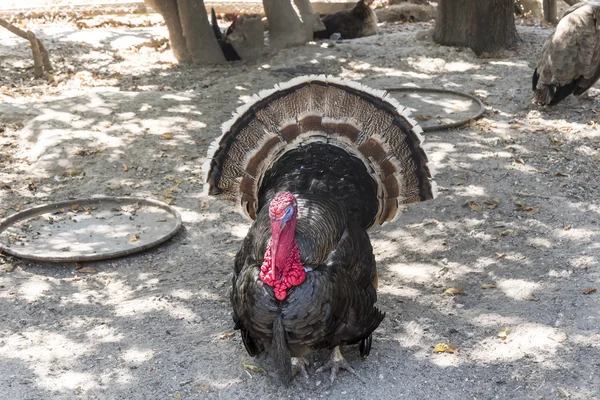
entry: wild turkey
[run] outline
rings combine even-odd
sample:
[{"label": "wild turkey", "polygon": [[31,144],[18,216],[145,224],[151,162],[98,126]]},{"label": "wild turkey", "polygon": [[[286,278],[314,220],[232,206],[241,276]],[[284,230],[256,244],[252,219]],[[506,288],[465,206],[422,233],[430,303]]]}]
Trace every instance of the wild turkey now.
[{"label": "wild turkey", "polygon": [[211,8],[211,23],[214,34],[225,57],[227,61],[236,61],[241,59],[231,43],[229,42],[228,37],[234,30],[237,17],[235,14],[233,20],[231,24],[227,29],[224,36],[219,27],[214,8]]},{"label": "wild turkey", "polygon": [[541,105],[554,105],[571,94],[580,95],[587,91],[600,77],[600,1],[593,1],[578,3],[566,10],[553,33],[548,38],[545,43],[532,78],[532,88],[534,92],[532,102]]},{"label": "wild turkey", "polygon": [[239,202],[244,213],[254,221],[235,258],[231,297],[234,321],[249,354],[255,356],[269,346],[284,383],[292,379],[292,362],[297,371],[306,374],[304,356],[314,350],[333,349],[331,361],[319,370],[331,370],[332,381],[340,368],[354,372],[341,355],[338,345],[359,343],[360,355],[367,356],[371,348],[371,335],[385,316],[376,307],[377,269],[367,230],[394,218],[400,205],[434,198],[435,189],[425,153],[421,146],[420,129],[397,102],[382,91],[370,89],[358,83],[321,76],[297,78],[255,95],[249,103],[239,108],[236,115],[223,125],[223,133],[209,148],[207,161],[204,165],[208,194]]},{"label": "wild turkey", "polygon": [[374,0],[359,0],[352,9],[342,11],[325,16],[322,21],[326,29],[320,31],[314,32],[314,38],[319,39],[329,39],[335,33],[339,33],[343,39],[351,39],[368,36],[375,35],[377,31],[377,24],[378,20],[376,15],[370,7]]}]

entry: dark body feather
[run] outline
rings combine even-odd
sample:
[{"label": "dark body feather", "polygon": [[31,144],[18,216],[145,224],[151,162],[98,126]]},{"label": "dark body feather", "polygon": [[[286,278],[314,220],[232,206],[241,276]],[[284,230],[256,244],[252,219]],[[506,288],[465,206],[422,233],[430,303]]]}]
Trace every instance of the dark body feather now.
[{"label": "dark body feather", "polygon": [[[236,257],[231,298],[236,326],[241,329],[246,347],[251,355],[255,355],[271,342],[273,321],[281,314],[288,337],[288,346],[292,356],[304,356],[314,349],[331,348],[341,344],[353,344],[366,339],[377,327],[385,315],[374,306],[377,298],[374,283],[376,267],[371,245],[363,221],[372,220],[377,210],[376,197],[375,183],[358,160],[342,150],[314,143],[291,151],[273,167],[264,181],[258,215]],[[290,290],[286,302],[281,302],[274,297],[272,288],[263,284],[258,277],[271,231],[268,208],[264,206],[275,194],[287,190],[297,195],[299,212],[296,230],[296,238],[304,267],[312,268],[304,283]],[[349,199],[349,207],[343,201],[344,196]],[[368,355],[370,348],[366,348],[363,355]],[[342,194],[352,194],[352,199]]]},{"label": "dark body feather", "polygon": [[321,31],[314,32],[314,38],[319,39],[329,39],[335,33],[339,33],[343,39],[352,39],[376,34],[376,30],[377,18],[374,12],[364,0],[359,0],[352,9],[330,14],[321,19],[326,29]]}]

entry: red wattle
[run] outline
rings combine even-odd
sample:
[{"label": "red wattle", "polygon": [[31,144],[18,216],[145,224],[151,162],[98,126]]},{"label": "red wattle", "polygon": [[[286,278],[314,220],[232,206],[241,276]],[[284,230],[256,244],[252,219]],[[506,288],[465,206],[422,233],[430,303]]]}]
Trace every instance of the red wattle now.
[{"label": "red wattle", "polygon": [[274,291],[275,297],[279,300],[284,300],[287,296],[287,289],[302,284],[306,278],[306,275],[300,259],[300,255],[298,247],[294,239],[291,250],[288,254],[285,264],[283,268],[283,272],[280,279],[273,279],[271,273],[273,266],[273,261],[271,255],[271,243],[268,244],[261,269],[260,276],[261,281],[265,284],[274,287]]}]

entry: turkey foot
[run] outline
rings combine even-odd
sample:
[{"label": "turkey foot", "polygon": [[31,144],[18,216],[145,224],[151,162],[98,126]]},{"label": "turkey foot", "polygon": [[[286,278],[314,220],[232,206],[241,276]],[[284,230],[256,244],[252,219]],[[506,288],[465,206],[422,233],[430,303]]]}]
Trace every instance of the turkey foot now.
[{"label": "turkey foot", "polygon": [[293,357],[291,358],[292,368],[292,375],[294,376],[298,374],[299,374],[305,378],[308,378],[309,376],[306,368],[309,366],[309,362],[303,357]]},{"label": "turkey foot", "polygon": [[332,352],[329,360],[326,364],[316,370],[320,372],[331,370],[330,379],[332,383],[333,383],[337,376],[337,373],[341,370],[345,370],[351,373],[356,377],[362,382],[365,383],[345,359],[341,353],[339,346],[336,346]]}]

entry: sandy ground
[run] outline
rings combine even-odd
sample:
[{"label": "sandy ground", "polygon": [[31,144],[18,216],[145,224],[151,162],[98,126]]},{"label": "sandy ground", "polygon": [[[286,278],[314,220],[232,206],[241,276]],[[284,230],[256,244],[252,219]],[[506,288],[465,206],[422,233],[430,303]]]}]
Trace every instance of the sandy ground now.
[{"label": "sandy ground", "polygon": [[[519,26],[521,42],[517,49],[478,59],[468,50],[438,46],[429,38],[428,24],[382,26],[380,35],[324,48],[314,44],[270,54],[259,62],[214,68],[176,66],[169,51],[137,45],[166,37],[166,29],[149,16],[141,28],[112,27],[78,30],[71,23],[29,24],[48,46],[57,70],[52,84],[34,79],[27,43],[0,29],[0,216],[46,202],[97,195],[133,195],[170,201],[182,213],[185,229],[169,242],[143,254],[111,261],[88,263],[97,273],[79,273],[75,264],[39,264],[0,255],[0,391],[2,399],[364,399],[600,399],[600,294],[582,294],[583,289],[596,287],[600,278],[600,172],[599,89],[592,89],[587,98],[571,99],[549,110],[530,106],[530,77],[536,54],[549,29]],[[343,350],[365,383],[345,373],[331,386],[326,375],[314,371],[328,359],[325,351],[311,355],[310,379],[297,378],[289,389],[281,388],[274,379],[243,367],[243,363],[271,368],[269,359],[248,357],[231,320],[228,293],[233,257],[249,225],[232,204],[202,197],[200,168],[208,145],[230,113],[252,93],[306,73],[326,73],[354,79],[374,87],[411,85],[458,90],[479,95],[489,108],[484,118],[464,128],[425,134],[430,155],[437,165],[438,199],[408,207],[398,220],[371,232],[380,272],[379,306],[388,315],[375,334],[370,359],[361,360],[355,347]],[[456,346],[459,352],[434,354],[434,345],[443,342]],[[449,296],[442,293],[449,287],[464,289],[464,295]]]}]

